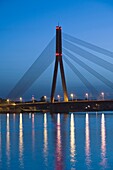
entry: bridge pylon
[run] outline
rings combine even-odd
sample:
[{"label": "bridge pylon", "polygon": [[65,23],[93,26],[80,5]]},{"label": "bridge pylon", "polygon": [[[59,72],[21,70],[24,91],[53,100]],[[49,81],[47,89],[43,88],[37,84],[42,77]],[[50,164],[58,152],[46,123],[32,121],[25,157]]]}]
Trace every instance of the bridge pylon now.
[{"label": "bridge pylon", "polygon": [[54,101],[54,96],[56,87],[56,83],[58,71],[58,64],[60,67],[60,71],[62,83],[63,90],[64,96],[64,101],[66,102],[68,101],[68,97],[66,83],[65,77],[63,64],[62,57],[62,30],[61,26],[56,26],[56,57],[54,70],[53,79],[51,93],[51,100],[52,104]]}]

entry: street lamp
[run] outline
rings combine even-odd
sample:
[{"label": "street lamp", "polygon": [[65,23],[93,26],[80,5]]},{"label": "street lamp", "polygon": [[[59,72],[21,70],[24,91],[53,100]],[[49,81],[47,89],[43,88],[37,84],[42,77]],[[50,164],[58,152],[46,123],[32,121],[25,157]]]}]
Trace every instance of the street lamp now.
[{"label": "street lamp", "polygon": [[88,93],[85,94],[86,100],[88,100]]},{"label": "street lamp", "polygon": [[72,92],[70,95],[72,99],[73,102],[73,100],[74,94]]},{"label": "street lamp", "polygon": [[10,100],[8,99],[7,99],[7,100],[8,105]]},{"label": "street lamp", "polygon": [[101,92],[101,95],[103,101],[104,99],[104,92]]},{"label": "street lamp", "polygon": [[34,104],[34,95],[32,95],[32,101]]},{"label": "street lamp", "polygon": [[44,96],[44,99],[46,103],[47,97],[48,96]]},{"label": "street lamp", "polygon": [[60,103],[60,95],[57,95],[58,100]]},{"label": "street lamp", "polygon": [[22,102],[22,97],[20,97],[20,102]]}]

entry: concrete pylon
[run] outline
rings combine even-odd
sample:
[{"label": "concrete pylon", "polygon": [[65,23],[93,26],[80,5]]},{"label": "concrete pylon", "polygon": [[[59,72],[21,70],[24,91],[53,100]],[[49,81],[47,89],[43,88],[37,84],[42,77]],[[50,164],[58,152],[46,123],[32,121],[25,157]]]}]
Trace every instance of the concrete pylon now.
[{"label": "concrete pylon", "polygon": [[68,101],[68,97],[66,84],[64,71],[62,57],[62,37],[61,33],[62,35],[61,30],[63,29],[59,26],[56,26],[56,58],[54,70],[53,80],[52,84],[51,97],[51,101],[53,104],[54,100],[54,96],[56,87],[56,83],[58,71],[58,64],[60,67],[60,69],[62,84],[64,96],[64,101],[66,102]]}]

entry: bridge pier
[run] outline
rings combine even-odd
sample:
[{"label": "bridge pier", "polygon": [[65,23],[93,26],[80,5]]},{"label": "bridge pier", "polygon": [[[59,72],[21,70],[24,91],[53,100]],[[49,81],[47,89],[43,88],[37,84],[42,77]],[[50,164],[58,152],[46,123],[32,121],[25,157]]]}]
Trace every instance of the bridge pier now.
[{"label": "bridge pier", "polygon": [[51,102],[54,103],[54,96],[56,87],[56,83],[58,71],[58,65],[60,65],[60,71],[62,83],[63,90],[64,96],[64,101],[66,102],[68,101],[68,97],[66,84],[64,70],[62,58],[62,41],[61,32],[62,28],[60,26],[56,26],[56,58],[54,70],[53,79],[52,85],[51,96]]}]

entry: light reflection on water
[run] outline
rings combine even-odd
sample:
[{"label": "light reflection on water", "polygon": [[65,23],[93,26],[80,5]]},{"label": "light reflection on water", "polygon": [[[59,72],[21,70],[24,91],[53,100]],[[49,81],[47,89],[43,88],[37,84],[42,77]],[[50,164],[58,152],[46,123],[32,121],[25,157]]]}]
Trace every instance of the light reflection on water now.
[{"label": "light reflection on water", "polygon": [[[32,114],[32,150],[33,154],[35,150],[35,125],[34,114]],[[31,120],[31,114],[30,112],[29,117]]]},{"label": "light reflection on water", "polygon": [[[59,114],[39,113],[35,113],[25,114],[19,113],[21,114],[1,114],[0,117],[0,170],[11,169],[17,169],[15,170],[23,169],[50,169],[48,170],[58,169],[62,170],[69,169],[88,170],[86,169],[113,169],[113,162],[110,161],[113,156],[113,142],[111,142],[113,135],[113,115],[97,114],[92,114],[88,113],[80,115],[81,114],[70,113],[66,115],[58,113]],[[99,131],[97,136],[96,131]],[[105,139],[107,135],[107,140]]]},{"label": "light reflection on water", "polygon": [[10,124],[9,119],[9,113],[7,113],[7,119],[6,132],[6,150],[7,160],[7,164],[9,168],[10,162],[10,129],[9,122]]},{"label": "light reflection on water", "polygon": [[22,113],[20,113],[20,117],[19,126],[19,155],[20,167],[24,168],[22,167],[24,167],[23,158],[23,117]]},{"label": "light reflection on water", "polygon": [[100,163],[102,167],[106,167],[105,168],[107,167],[107,163],[106,152],[106,132],[105,121],[105,117],[104,113],[102,113],[101,120],[101,163]]},{"label": "light reflection on water", "polygon": [[86,164],[89,168],[90,166],[91,161],[90,152],[90,137],[89,124],[89,115],[90,114],[86,113],[86,125],[85,129],[86,129],[85,133],[86,137],[85,135],[86,140],[85,143],[86,147],[85,145],[86,159]]},{"label": "light reflection on water", "polygon": [[47,163],[48,159],[47,161],[48,151],[48,140],[47,127],[47,115],[48,114],[44,113],[44,150],[43,148],[44,152],[44,158],[46,166],[47,166]]},{"label": "light reflection on water", "polygon": [[75,167],[76,157],[75,156],[76,152],[75,148],[76,150],[75,141],[75,130],[74,117],[73,113],[71,113],[70,124],[70,159],[72,167]]},{"label": "light reflection on water", "polygon": [[2,148],[1,144],[2,146],[1,139],[1,118],[0,121],[0,163],[1,165],[2,155],[2,151],[1,146]]},{"label": "light reflection on water", "polygon": [[57,128],[56,141],[56,169],[62,169],[62,161],[61,163],[62,159],[62,149],[61,136],[61,126],[60,119],[60,115],[58,112],[57,117],[57,123],[56,130]]}]

